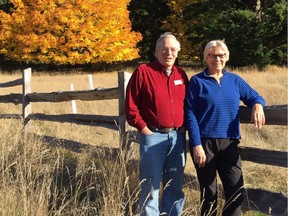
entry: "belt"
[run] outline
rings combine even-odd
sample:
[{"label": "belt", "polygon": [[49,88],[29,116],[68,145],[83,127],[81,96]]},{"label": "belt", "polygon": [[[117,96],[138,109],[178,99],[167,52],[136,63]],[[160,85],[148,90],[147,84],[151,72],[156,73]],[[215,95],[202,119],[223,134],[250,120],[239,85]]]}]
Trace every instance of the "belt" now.
[{"label": "belt", "polygon": [[171,127],[173,128],[158,128],[148,127],[152,132],[167,133],[174,131],[176,131],[181,128]]}]

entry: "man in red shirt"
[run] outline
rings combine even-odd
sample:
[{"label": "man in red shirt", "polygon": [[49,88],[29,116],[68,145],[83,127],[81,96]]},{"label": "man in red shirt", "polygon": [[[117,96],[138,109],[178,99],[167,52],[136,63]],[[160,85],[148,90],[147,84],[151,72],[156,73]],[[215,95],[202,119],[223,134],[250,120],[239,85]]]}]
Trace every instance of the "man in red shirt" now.
[{"label": "man in red shirt", "polygon": [[[139,200],[139,211],[140,215],[158,216],[161,212],[171,216],[176,216],[181,215],[184,203],[184,194],[182,190],[183,181],[186,158],[185,152],[186,146],[186,137],[184,125],[184,100],[188,78],[184,70],[174,65],[180,46],[180,44],[172,33],[165,33],[157,40],[155,54],[156,60],[150,63],[140,65],[133,73],[127,87],[126,98],[126,117],[129,124],[137,129],[140,133],[140,176],[141,188]],[[159,210],[159,192],[161,180],[164,189],[161,206]]]}]

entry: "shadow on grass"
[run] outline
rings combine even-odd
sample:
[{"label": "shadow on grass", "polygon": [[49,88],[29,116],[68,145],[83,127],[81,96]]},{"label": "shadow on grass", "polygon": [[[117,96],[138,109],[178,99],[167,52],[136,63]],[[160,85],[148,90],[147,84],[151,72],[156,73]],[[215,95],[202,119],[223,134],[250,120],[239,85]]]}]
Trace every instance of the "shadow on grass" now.
[{"label": "shadow on grass", "polygon": [[[120,211],[121,215],[136,215],[138,195],[137,191],[138,181],[138,161],[134,159],[127,159],[124,151],[117,148],[111,148],[98,146],[94,146],[70,140],[56,138],[49,136],[42,136],[35,134],[30,134],[33,136],[57,151],[60,152],[59,161],[52,174],[51,195],[49,202],[49,211],[54,215],[75,215],[107,215],[102,211],[107,212],[112,205],[121,206],[117,213]],[[127,183],[128,178],[129,182]]]}]

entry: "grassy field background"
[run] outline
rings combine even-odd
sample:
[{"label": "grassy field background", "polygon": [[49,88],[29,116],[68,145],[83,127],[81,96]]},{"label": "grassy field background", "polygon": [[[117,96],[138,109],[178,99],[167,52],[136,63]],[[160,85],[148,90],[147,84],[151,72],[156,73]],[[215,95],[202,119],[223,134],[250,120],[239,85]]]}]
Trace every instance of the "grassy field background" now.
[{"label": "grassy field background", "polygon": [[[119,132],[103,126],[86,126],[69,123],[63,123],[39,121],[31,121],[29,131],[40,136],[29,135],[23,140],[23,129],[20,120],[0,119],[1,141],[0,161],[1,165],[0,182],[0,215],[106,215],[135,215],[139,190],[137,163],[131,163],[125,156],[125,152],[121,152],[115,155],[113,149],[119,147]],[[242,77],[266,99],[267,105],[276,105],[287,104],[287,68],[281,68],[272,66],[260,72],[252,68],[232,69]],[[245,187],[261,188],[277,192],[282,192],[287,195],[287,168],[283,168],[265,165],[260,165],[243,160],[243,168],[245,180]],[[34,72],[32,67],[32,92],[45,92],[70,91],[70,85],[74,84],[74,90],[88,90],[88,74],[73,70],[70,74],[62,74],[61,71],[50,74],[46,72]],[[242,124],[241,129],[242,138],[241,145],[276,150],[287,151],[287,126],[277,126],[267,125],[259,130],[254,128],[252,124]],[[85,114],[118,115],[118,100],[105,100],[101,101],[76,101],[78,114]],[[32,113],[57,114],[68,114],[72,112],[71,102],[63,102],[59,103],[32,103]],[[186,202],[183,215],[199,215],[199,193],[191,187],[198,182],[187,182],[184,188]],[[117,71],[112,72],[94,72],[92,75],[95,88],[100,87],[110,88],[118,86]],[[84,148],[78,151],[61,148],[61,142],[57,139],[67,139],[83,144]],[[0,109],[1,114],[21,114],[21,105],[6,104],[2,103]],[[0,78],[0,83],[11,81],[21,77],[21,71],[9,72],[2,71]],[[21,86],[9,88],[0,88],[0,95],[21,92]],[[195,170],[187,153],[187,165],[184,171],[195,176]],[[189,77],[190,77],[201,69],[185,68]],[[44,142],[42,136],[50,136],[56,138],[49,141]],[[244,215],[261,215],[261,214],[250,211]],[[102,149],[108,149],[108,155],[103,153]],[[133,72],[133,68],[127,68],[127,72]]]}]

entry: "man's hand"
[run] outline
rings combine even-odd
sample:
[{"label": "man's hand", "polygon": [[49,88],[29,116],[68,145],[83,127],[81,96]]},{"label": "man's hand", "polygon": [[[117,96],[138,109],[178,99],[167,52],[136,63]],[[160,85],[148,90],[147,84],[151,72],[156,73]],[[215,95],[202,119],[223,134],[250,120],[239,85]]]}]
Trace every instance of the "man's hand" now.
[{"label": "man's hand", "polygon": [[205,166],[206,160],[206,155],[204,150],[202,146],[203,145],[199,145],[193,148],[193,158],[195,163],[199,165],[199,168],[201,168]]},{"label": "man's hand", "polygon": [[255,104],[252,109],[251,122],[255,123],[254,124],[257,128],[261,128],[265,123],[265,116],[263,108],[261,104]]},{"label": "man's hand", "polygon": [[146,135],[153,134],[153,132],[146,126],[139,132]]}]

